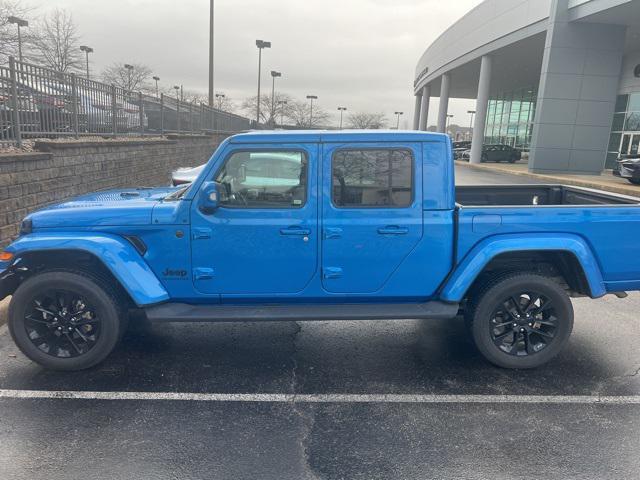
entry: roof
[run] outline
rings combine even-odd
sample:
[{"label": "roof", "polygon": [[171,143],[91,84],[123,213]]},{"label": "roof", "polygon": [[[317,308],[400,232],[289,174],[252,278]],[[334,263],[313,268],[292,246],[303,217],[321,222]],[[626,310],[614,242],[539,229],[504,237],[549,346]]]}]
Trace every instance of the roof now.
[{"label": "roof", "polygon": [[230,138],[230,143],[298,143],[371,142],[443,142],[448,141],[448,136],[444,134],[420,131],[372,130],[343,130],[339,131],[321,130],[275,130],[271,131],[253,131],[236,135]]}]

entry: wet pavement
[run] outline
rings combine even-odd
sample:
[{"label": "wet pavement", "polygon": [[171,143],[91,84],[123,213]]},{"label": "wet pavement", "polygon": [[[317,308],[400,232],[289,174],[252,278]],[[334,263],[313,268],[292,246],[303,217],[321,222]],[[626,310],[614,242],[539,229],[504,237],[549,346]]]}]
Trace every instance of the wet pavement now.
[{"label": "wet pavement", "polygon": [[[640,293],[625,299],[575,300],[576,326],[568,348],[548,366],[534,371],[520,372],[497,369],[481,358],[468,338],[461,318],[451,321],[386,321],[237,324],[154,324],[136,320],[116,351],[104,364],[83,373],[47,372],[21,356],[4,328],[0,335],[0,479],[447,479],[568,479],[637,478],[640,467],[640,404],[561,403],[561,399],[577,395],[640,399],[640,321]],[[166,400],[161,396],[168,392],[228,394],[343,394],[458,395],[453,403],[424,402],[398,403],[388,401],[352,402],[232,401],[232,396],[199,400]],[[113,392],[113,399],[10,398],[9,390],[49,392],[70,391]],[[459,183],[522,183],[525,179],[459,168]],[[471,395],[518,397],[552,395],[556,403],[514,401],[474,403]],[[158,399],[117,400],[119,392],[158,392]]]}]

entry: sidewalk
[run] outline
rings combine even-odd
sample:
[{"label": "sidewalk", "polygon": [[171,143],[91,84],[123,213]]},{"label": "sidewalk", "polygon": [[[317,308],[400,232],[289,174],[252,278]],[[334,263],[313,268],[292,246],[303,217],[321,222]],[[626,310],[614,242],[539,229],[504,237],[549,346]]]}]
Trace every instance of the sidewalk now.
[{"label": "sidewalk", "polygon": [[554,184],[561,184],[577,186],[607,191],[627,195],[640,197],[640,186],[631,185],[628,181],[613,176],[610,170],[605,170],[600,176],[592,175],[539,174],[529,172],[527,163],[523,161],[513,164],[496,163],[484,164],[469,164],[468,162],[456,161],[456,166],[461,166],[467,168],[528,177],[536,180]]}]

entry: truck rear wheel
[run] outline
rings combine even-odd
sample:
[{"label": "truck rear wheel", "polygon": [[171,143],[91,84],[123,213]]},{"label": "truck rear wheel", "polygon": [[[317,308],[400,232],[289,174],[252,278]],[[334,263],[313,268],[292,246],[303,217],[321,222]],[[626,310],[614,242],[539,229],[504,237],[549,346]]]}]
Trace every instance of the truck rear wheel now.
[{"label": "truck rear wheel", "polygon": [[568,341],[573,328],[574,313],[570,299],[562,287],[553,280],[539,275],[520,273],[495,278],[477,292],[470,301],[467,316],[472,337],[478,349],[488,361],[500,367],[518,369],[527,369],[539,367],[558,355]]},{"label": "truck rear wheel", "polygon": [[80,370],[89,368],[101,362],[111,353],[119,339],[125,314],[117,295],[106,283],[81,273],[62,271],[52,271],[37,274],[23,282],[13,295],[9,308],[9,329],[16,344],[27,357],[46,368],[57,370]]}]

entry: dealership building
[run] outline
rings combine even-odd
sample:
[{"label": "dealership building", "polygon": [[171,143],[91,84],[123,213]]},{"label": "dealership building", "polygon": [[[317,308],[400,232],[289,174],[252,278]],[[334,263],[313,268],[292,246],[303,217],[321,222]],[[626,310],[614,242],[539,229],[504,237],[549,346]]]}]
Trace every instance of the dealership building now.
[{"label": "dealership building", "polygon": [[[481,162],[483,144],[503,143],[529,151],[529,169],[534,172],[566,172],[580,174],[600,174],[604,168],[611,168],[619,154],[639,153],[640,137],[640,0],[485,0],[448,29],[424,53],[417,64],[414,88],[416,103],[413,128],[425,130],[430,123],[437,124],[438,131],[446,132],[449,98],[475,99],[476,103],[471,158],[472,162]],[[440,97],[437,118],[429,119],[429,104],[432,97]]]}]

